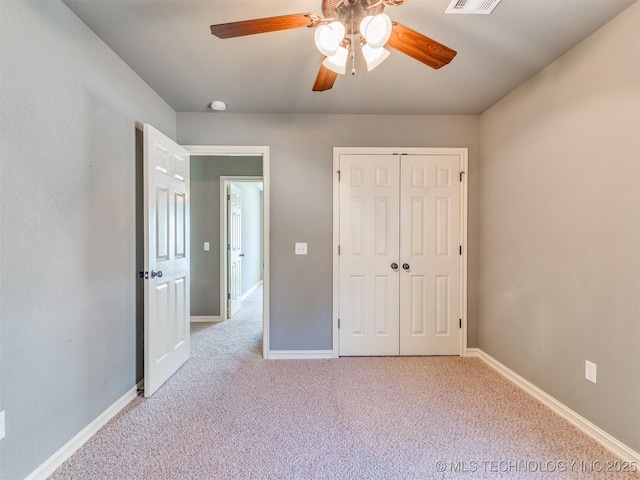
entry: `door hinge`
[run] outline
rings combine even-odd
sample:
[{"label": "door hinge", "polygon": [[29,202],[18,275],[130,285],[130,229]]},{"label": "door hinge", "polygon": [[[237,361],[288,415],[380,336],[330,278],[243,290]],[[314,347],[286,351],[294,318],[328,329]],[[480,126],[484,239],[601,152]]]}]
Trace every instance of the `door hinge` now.
[{"label": "door hinge", "polygon": [[338,255],[340,255],[341,249],[340,245],[338,245]]},{"label": "door hinge", "polygon": [[459,249],[459,255],[462,255],[462,247],[460,244]]},{"label": "door hinge", "polygon": [[339,170],[337,172],[338,176],[338,180],[340,183],[341,179],[341,171]]},{"label": "door hinge", "polygon": [[462,182],[463,176],[463,174],[465,174],[464,170],[463,172],[462,170],[459,175],[460,181],[461,182]]},{"label": "door hinge", "polygon": [[227,200],[230,201],[231,199],[231,198],[230,194],[227,194]]},{"label": "door hinge", "polygon": [[227,244],[227,250],[231,250],[231,248],[230,244]]},{"label": "door hinge", "polygon": [[462,328],[462,319],[460,319],[459,322],[459,328]]},{"label": "door hinge", "polygon": [[227,293],[227,300],[230,300],[231,298],[231,294],[229,293]]},{"label": "door hinge", "polygon": [[338,317],[338,329],[340,329],[340,320]]}]

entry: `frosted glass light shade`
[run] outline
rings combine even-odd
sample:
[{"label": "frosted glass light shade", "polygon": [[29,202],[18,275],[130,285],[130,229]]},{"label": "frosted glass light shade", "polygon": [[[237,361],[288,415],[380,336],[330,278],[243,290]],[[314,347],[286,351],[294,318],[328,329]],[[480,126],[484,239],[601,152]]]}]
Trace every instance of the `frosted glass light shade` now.
[{"label": "frosted glass light shade", "polygon": [[337,20],[326,25],[319,26],[316,30],[314,37],[317,48],[322,54],[329,57],[336,54],[346,33],[344,25]]},{"label": "frosted glass light shade", "polygon": [[344,47],[340,46],[335,54],[331,56],[329,56],[323,61],[323,65],[327,68],[339,74],[345,74],[348,55],[348,49]]},{"label": "frosted glass light shade", "polygon": [[374,49],[383,47],[386,44],[390,37],[392,29],[392,23],[390,17],[385,14],[377,14],[379,15],[365,17],[361,22],[360,27],[360,31],[369,46]]},{"label": "frosted glass light shade", "polygon": [[362,52],[366,63],[368,71],[372,70],[382,63],[390,54],[388,50],[384,48],[372,48],[369,44],[365,44],[362,48]]}]

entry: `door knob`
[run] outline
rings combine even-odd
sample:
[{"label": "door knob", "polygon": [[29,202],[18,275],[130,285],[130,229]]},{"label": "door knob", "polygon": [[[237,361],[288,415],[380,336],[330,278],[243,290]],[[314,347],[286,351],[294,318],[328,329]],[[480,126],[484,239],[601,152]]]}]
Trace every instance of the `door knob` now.
[{"label": "door knob", "polygon": [[391,267],[393,270],[397,270],[398,269],[398,265],[397,263],[393,263],[392,262]]},{"label": "door knob", "polygon": [[155,278],[157,276],[159,278],[161,278],[163,275],[162,271],[159,271],[157,272],[153,270],[151,272],[151,278]]},{"label": "door knob", "polygon": [[404,263],[402,266],[402,268],[406,271],[408,271],[410,269],[410,265],[408,263]]},{"label": "door knob", "polygon": [[245,257],[245,254],[244,253],[240,253],[239,256],[240,257]]}]

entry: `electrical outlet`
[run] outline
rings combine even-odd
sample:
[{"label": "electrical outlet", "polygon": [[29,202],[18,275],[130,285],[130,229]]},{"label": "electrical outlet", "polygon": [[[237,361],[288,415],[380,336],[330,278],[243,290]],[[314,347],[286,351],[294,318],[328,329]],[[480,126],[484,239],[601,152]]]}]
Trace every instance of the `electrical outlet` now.
[{"label": "electrical outlet", "polygon": [[3,412],[0,412],[0,439],[3,439],[5,436],[5,411],[1,411]]},{"label": "electrical outlet", "polygon": [[585,360],[585,379],[594,383],[595,384],[596,383],[597,371],[597,365],[587,360]]},{"label": "electrical outlet", "polygon": [[295,243],[295,254],[298,255],[307,255],[307,243]]}]

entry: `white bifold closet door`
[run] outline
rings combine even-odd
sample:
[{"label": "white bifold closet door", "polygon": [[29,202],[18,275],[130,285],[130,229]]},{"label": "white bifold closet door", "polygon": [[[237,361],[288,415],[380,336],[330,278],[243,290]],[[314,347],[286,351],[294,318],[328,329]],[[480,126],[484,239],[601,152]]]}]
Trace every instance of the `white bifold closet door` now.
[{"label": "white bifold closet door", "polygon": [[392,155],[350,154],[340,156],[340,180],[339,331],[339,354],[344,356],[370,355],[460,355],[460,181],[460,157],[456,155]]}]

